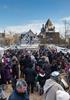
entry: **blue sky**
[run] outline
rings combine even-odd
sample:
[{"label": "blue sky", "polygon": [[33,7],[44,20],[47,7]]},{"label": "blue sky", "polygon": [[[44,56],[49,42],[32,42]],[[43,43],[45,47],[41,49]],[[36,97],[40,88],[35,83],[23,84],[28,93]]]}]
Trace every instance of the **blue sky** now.
[{"label": "blue sky", "polygon": [[0,27],[4,27],[11,26],[21,25],[37,21],[43,21],[41,20],[47,21],[48,17],[49,18],[55,22],[60,20],[61,18],[68,17],[70,16],[70,0],[0,0]]}]

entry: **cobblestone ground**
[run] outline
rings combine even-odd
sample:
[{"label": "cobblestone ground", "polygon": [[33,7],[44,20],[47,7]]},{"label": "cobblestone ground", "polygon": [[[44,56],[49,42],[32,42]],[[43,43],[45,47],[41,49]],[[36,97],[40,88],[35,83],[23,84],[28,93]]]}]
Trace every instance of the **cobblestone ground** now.
[{"label": "cobblestone ground", "polygon": [[[36,91],[35,93],[31,94],[30,95],[30,100],[44,100],[42,98],[44,97],[40,96],[39,95]],[[6,91],[8,98],[9,96],[12,92],[12,90],[11,85],[7,85],[6,87]]]}]

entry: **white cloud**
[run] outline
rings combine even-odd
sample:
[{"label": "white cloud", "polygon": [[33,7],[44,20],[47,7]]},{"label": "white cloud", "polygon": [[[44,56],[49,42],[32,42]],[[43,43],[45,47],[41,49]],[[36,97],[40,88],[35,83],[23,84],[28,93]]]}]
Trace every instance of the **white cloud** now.
[{"label": "white cloud", "polygon": [[[10,32],[17,33],[25,32],[29,31],[30,28],[34,33],[38,33],[39,35],[42,25],[43,24],[47,22],[43,20],[44,21],[36,20],[34,21],[32,21],[28,24],[15,26],[8,26],[4,28],[6,31],[6,32]],[[55,29],[58,33],[59,31],[62,37],[63,36],[65,35],[65,27],[63,22],[58,22],[60,23],[53,23],[54,27],[55,25]],[[1,31],[5,32],[4,31],[3,28],[1,29],[0,30]],[[69,17],[68,18],[69,20]]]},{"label": "white cloud", "polygon": [[70,16],[66,17],[65,17],[61,19],[62,21],[67,20],[65,21],[70,21]]},{"label": "white cloud", "polygon": [[[5,28],[6,32],[13,32],[18,33],[25,32],[29,31],[30,28],[34,33],[38,33],[39,34],[41,30],[42,24],[44,23],[32,23],[30,24],[23,25],[15,26],[9,26]],[[60,32],[60,33],[63,37],[64,33],[64,25],[59,23],[55,23],[55,31]]]},{"label": "white cloud", "polygon": [[4,28],[0,28],[0,33],[4,32]]},{"label": "white cloud", "polygon": [[55,23],[55,30],[61,34],[63,37],[65,35],[65,31],[64,24],[60,23]]},{"label": "white cloud", "polygon": [[[9,32],[18,33],[25,32],[29,31],[30,28],[34,33],[38,33],[39,34],[41,30],[42,24],[45,22],[33,22],[25,25],[11,26],[7,26],[9,27],[4,28],[7,33]],[[63,34],[63,29],[64,29],[62,24],[55,23],[54,26],[55,24],[55,28],[57,32],[59,32]],[[4,32],[3,27],[2,29],[1,27],[0,32]]]},{"label": "white cloud", "polygon": [[41,29],[43,23],[31,23],[29,24],[16,26],[9,26],[4,29],[7,31],[8,33],[8,31],[20,33],[21,32],[26,32],[30,30],[30,29],[35,33],[39,33]]}]

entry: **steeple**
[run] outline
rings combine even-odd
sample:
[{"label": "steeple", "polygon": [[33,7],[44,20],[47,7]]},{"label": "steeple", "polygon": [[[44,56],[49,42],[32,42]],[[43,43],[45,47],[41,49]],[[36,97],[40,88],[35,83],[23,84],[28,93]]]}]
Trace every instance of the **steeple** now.
[{"label": "steeple", "polygon": [[45,25],[45,28],[46,32],[49,31],[55,31],[55,28],[52,23],[50,19],[48,19]]},{"label": "steeple", "polygon": [[48,19],[45,25],[45,26],[49,27],[47,26],[52,26],[53,25],[50,19]]}]

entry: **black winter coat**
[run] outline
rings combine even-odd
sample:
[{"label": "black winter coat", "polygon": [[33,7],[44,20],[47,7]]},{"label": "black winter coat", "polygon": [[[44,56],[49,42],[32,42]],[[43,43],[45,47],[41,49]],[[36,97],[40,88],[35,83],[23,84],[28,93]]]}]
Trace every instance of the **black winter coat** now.
[{"label": "black winter coat", "polygon": [[33,83],[35,81],[36,73],[34,69],[33,71],[33,69],[28,67],[27,69],[26,67],[24,74],[25,72],[25,78],[26,82],[31,83]]}]

